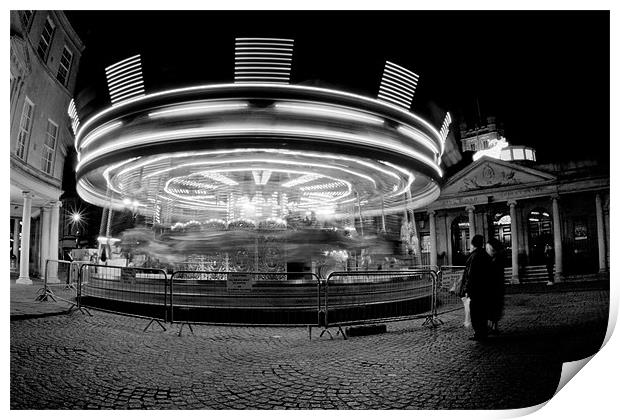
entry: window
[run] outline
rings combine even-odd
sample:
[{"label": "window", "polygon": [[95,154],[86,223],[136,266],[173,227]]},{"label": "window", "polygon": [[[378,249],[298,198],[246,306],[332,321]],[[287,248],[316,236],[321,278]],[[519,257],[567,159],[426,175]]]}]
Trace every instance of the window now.
[{"label": "window", "polygon": [[57,76],[56,76],[58,81],[65,86],[66,86],[69,78],[69,74],[71,67],[73,55],[69,49],[65,44],[63,51],[60,61]]},{"label": "window", "polygon": [[51,44],[55,28],[56,27],[48,15],[45,23],[37,49],[37,53],[42,60],[46,61],[49,48]]},{"label": "window", "polygon": [[28,30],[30,23],[31,23],[34,12],[33,10],[26,10],[22,11],[21,16],[22,23],[25,29]]},{"label": "window", "polygon": [[25,159],[25,154],[26,148],[30,135],[32,123],[34,104],[26,97],[24,104],[20,121],[18,137],[17,141],[16,154],[20,159]]},{"label": "window", "polygon": [[42,150],[41,166],[44,172],[48,174],[52,174],[54,153],[56,144],[58,131],[58,127],[55,123],[50,120],[48,120],[46,135]]}]

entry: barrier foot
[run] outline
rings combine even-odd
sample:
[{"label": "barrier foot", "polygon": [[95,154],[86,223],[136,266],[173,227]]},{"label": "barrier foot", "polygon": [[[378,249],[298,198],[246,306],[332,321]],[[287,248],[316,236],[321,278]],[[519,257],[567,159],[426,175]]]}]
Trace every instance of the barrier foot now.
[{"label": "barrier foot", "polygon": [[46,288],[45,289],[41,288],[37,293],[39,293],[35,299],[35,301],[44,302],[42,301],[47,301],[50,299],[54,301],[54,302],[58,302],[57,301],[54,296],[54,294],[50,289]]},{"label": "barrier foot", "polygon": [[182,334],[183,328],[184,325],[188,325],[189,328],[193,336],[194,332],[191,323],[187,322],[183,322],[182,324],[181,322],[181,326],[179,330],[178,334],[179,338]]},{"label": "barrier foot", "polygon": [[330,339],[333,339],[333,337],[331,333],[328,328],[324,328],[322,332],[321,332],[319,337],[322,337],[325,332],[326,334],[326,331],[329,335]]},{"label": "barrier foot", "polygon": [[432,315],[426,317],[425,321],[423,322],[422,326],[429,326],[429,328],[435,328],[439,325],[444,325],[443,321],[437,317]]},{"label": "barrier foot", "polygon": [[308,325],[308,333],[309,339],[311,342],[312,338],[312,326],[310,325]]},{"label": "barrier foot", "polygon": [[91,317],[93,316],[91,312],[85,307],[76,306],[78,305],[76,304],[74,302],[70,308],[69,307],[68,314],[71,315],[76,311],[80,311],[80,313],[89,315]]},{"label": "barrier foot", "polygon": [[342,334],[342,335],[344,339],[344,340],[348,340],[348,338],[346,334],[340,325],[338,325],[338,329],[337,336],[338,334]]},{"label": "barrier foot", "polygon": [[154,319],[151,319],[147,326],[144,328],[143,332],[146,332],[149,327],[155,322],[164,330],[162,331],[166,331],[166,329],[162,323],[158,320],[153,318]]}]

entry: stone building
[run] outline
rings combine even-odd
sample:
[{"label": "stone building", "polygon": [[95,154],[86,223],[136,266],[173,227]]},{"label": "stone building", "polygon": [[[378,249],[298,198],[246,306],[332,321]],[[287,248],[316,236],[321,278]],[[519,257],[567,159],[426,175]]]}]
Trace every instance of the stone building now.
[{"label": "stone building", "polygon": [[[610,190],[608,166],[595,161],[563,162],[547,163],[537,162],[534,149],[521,146],[509,146],[492,120],[481,130],[461,130],[462,151],[475,151],[474,162],[444,180],[439,198],[426,208],[416,210],[416,221],[419,231],[423,263],[434,265],[463,265],[470,246],[470,238],[477,234],[483,235],[485,239],[495,237],[503,243],[507,282],[546,280],[544,248],[548,244],[554,248],[554,275],[557,282],[574,275],[607,275],[609,264],[609,212]],[[500,140],[502,144],[495,155],[480,155],[484,150],[493,148]]]},{"label": "stone building", "polygon": [[81,55],[84,45],[62,12],[22,10],[10,12],[10,196],[11,236],[11,270],[19,272],[18,283],[31,283],[30,276],[44,276],[45,259],[58,259],[59,213],[63,168],[68,148],[73,147],[73,134],[67,113],[70,105]]}]

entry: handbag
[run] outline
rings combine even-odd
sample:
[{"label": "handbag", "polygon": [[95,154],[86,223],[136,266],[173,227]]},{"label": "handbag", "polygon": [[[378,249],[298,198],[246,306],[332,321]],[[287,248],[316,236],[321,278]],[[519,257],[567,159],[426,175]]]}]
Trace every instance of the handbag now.
[{"label": "handbag", "polygon": [[466,296],[461,298],[464,306],[464,322],[463,324],[465,328],[471,328],[472,326],[471,320],[470,303],[471,299]]}]

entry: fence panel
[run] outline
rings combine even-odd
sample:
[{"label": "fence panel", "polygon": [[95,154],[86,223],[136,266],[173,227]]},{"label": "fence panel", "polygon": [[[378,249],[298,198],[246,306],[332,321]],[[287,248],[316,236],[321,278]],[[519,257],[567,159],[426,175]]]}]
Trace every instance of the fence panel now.
[{"label": "fence panel", "polygon": [[78,277],[79,263],[62,260],[53,260],[49,259],[45,261],[44,274],[44,282],[43,286],[37,293],[37,300],[41,301],[54,300],[54,301],[61,300],[73,303],[76,301],[76,286]]},{"label": "fence panel", "polygon": [[441,266],[438,275],[436,298],[436,315],[453,311],[464,308],[461,298],[458,296],[460,283],[465,267],[463,266]]},{"label": "fence panel", "polygon": [[434,300],[434,290],[436,279],[436,274],[433,270],[422,269],[418,270],[396,271],[342,272],[331,273],[326,282],[325,289],[325,309],[326,326],[333,325],[348,325],[381,321],[429,317],[432,315]]},{"label": "fence panel", "polygon": [[168,285],[168,279],[165,271],[158,269],[123,267],[88,264],[80,266],[78,288],[78,300],[79,306],[101,309],[115,312],[164,320],[167,319]]},{"label": "fence panel", "polygon": [[175,271],[171,278],[171,322],[209,323],[216,324],[292,325],[318,325],[321,300],[319,279],[314,273],[292,272],[273,273],[259,272],[224,272],[190,271]]}]

